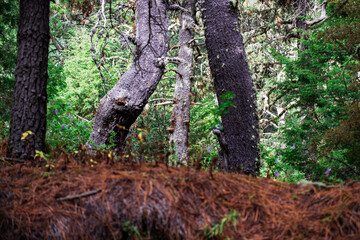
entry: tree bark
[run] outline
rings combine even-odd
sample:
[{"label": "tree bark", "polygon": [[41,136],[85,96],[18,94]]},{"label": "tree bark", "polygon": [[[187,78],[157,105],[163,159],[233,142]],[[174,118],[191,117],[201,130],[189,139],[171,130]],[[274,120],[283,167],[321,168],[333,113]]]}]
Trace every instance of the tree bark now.
[{"label": "tree bark", "polygon": [[222,115],[223,132],[228,149],[229,157],[228,162],[230,170],[234,172],[242,172],[246,174],[258,175],[260,162],[259,158],[258,143],[259,139],[258,134],[258,119],[256,105],[256,93],[249,69],[243,44],[243,40],[240,31],[240,25],[238,21],[238,10],[235,1],[227,0],[205,0],[202,4],[202,15],[205,22],[205,28],[206,46],[208,54],[211,72],[214,79],[214,83],[217,96],[220,105],[225,101],[220,97],[229,91],[236,95],[232,101],[236,107],[230,107],[229,112]]},{"label": "tree bark", "polygon": [[[308,25],[306,23],[305,18],[307,15],[308,8],[307,1],[309,0],[297,0],[296,3],[296,26],[297,28],[302,30],[305,31],[308,29]],[[306,45],[302,43],[299,43],[298,46],[301,52],[306,50]],[[308,39],[308,36],[303,33],[300,33],[300,38],[305,40]]]},{"label": "tree bark", "polygon": [[115,130],[115,142],[121,148],[125,141],[128,131],[130,127],[141,113],[145,105],[159,82],[164,71],[167,52],[167,5],[165,0],[136,0],[136,45],[134,51],[132,67],[123,75],[117,83],[101,100],[95,118],[95,122],[91,136],[91,140],[97,145],[105,144],[109,144],[109,136],[111,131]]},{"label": "tree bark", "polygon": [[170,140],[174,145],[178,163],[183,164],[188,162],[188,140],[190,116],[191,92],[190,93],[191,85],[191,79],[193,75],[193,45],[190,41],[194,39],[195,11],[195,0],[184,0],[182,6],[183,10],[181,16],[181,26],[179,34],[179,41],[180,47],[178,55],[180,62],[178,65],[174,96],[174,102],[173,113],[171,118],[170,133]]},{"label": "tree bark", "polygon": [[[36,150],[44,151],[45,147],[47,90],[46,90],[48,75],[47,71],[48,65],[48,51],[50,35],[49,28],[49,0],[20,0],[20,18],[18,34],[18,49],[17,66],[15,72],[15,79],[14,102],[11,115],[11,125],[8,152],[8,156],[25,158],[34,156]],[[30,131],[33,133],[23,140],[21,140],[21,136],[25,131]]]}]

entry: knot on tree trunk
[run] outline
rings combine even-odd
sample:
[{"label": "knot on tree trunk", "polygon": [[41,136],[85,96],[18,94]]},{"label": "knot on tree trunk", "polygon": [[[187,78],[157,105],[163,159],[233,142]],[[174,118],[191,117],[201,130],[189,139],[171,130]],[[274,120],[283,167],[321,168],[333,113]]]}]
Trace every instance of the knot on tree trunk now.
[{"label": "knot on tree trunk", "polygon": [[220,148],[218,154],[218,166],[220,170],[227,172],[229,171],[229,167],[228,162],[229,157],[228,153],[229,153],[228,149],[228,145],[225,138],[224,133],[222,129],[222,126],[218,125],[213,131],[214,134],[216,135],[220,145]]}]

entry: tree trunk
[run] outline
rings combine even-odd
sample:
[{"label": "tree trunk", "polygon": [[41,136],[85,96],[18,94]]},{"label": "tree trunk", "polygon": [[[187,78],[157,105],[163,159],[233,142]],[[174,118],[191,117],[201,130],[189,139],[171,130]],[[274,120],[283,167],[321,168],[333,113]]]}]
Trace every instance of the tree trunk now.
[{"label": "tree trunk", "polygon": [[[12,110],[10,135],[8,153],[9,156],[24,158],[34,156],[35,150],[39,150],[44,151],[45,146],[47,99],[47,93],[46,89],[48,76],[47,70],[48,66],[48,51],[50,35],[49,28],[49,0],[20,0],[20,18],[18,34],[18,51],[17,66],[15,72],[14,104]],[[21,141],[22,134],[27,131],[31,131],[33,133]]]},{"label": "tree trunk", "polygon": [[222,119],[223,131],[227,146],[229,157],[228,162],[230,170],[234,172],[241,172],[248,174],[256,175],[259,173],[258,130],[258,119],[256,105],[256,91],[252,82],[240,31],[240,25],[238,21],[238,10],[233,1],[229,0],[205,0],[202,5],[202,13],[205,24],[205,28],[206,44],[212,76],[214,77],[214,83],[220,107],[224,100],[220,97],[229,91],[236,95],[232,101],[235,107],[230,107],[228,113],[223,114]]},{"label": "tree trunk", "polygon": [[[296,27],[304,31],[308,29],[308,27],[306,23],[305,18],[307,15],[308,8],[307,1],[308,0],[297,0],[296,3]],[[306,50],[306,45],[302,43],[299,43],[298,46],[301,52]],[[303,33],[300,33],[300,38],[305,40],[308,39],[308,36]]]},{"label": "tree trunk", "polygon": [[128,131],[130,127],[141,113],[145,105],[159,82],[164,71],[167,52],[167,8],[165,0],[136,0],[136,45],[134,51],[132,67],[123,75],[117,83],[101,100],[95,118],[95,122],[91,137],[96,145],[109,144],[109,136],[111,131],[115,130],[115,142],[121,148],[125,141]]},{"label": "tree trunk", "polygon": [[182,7],[188,11],[182,11],[181,18],[181,26],[179,34],[179,41],[180,47],[178,57],[180,59],[180,63],[178,64],[175,88],[173,113],[171,119],[170,134],[170,141],[173,142],[176,152],[177,162],[183,164],[188,162],[188,140],[190,116],[190,103],[191,97],[190,98],[191,80],[193,73],[193,45],[191,41],[194,37],[195,13],[195,0],[185,0]]}]

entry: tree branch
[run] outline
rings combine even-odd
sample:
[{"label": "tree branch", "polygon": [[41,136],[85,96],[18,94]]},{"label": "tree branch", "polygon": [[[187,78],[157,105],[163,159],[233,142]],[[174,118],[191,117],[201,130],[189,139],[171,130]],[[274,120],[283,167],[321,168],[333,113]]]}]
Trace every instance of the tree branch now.
[{"label": "tree branch", "polygon": [[322,4],[321,16],[318,18],[311,21],[305,21],[305,24],[309,26],[310,27],[315,24],[323,21],[326,19],[327,19],[327,13],[326,8],[327,4],[327,0],[325,0]]},{"label": "tree branch", "polygon": [[188,12],[188,10],[176,4],[172,4],[174,5],[171,5],[167,8],[170,10],[179,10],[184,12]]},{"label": "tree branch", "polygon": [[323,20],[320,24],[315,27],[311,28],[312,29],[318,28],[319,27],[324,23],[330,19],[337,14],[337,12],[341,10],[348,2],[350,0],[346,0],[342,3],[341,4],[336,10],[335,10],[331,16]]},{"label": "tree branch", "polygon": [[166,58],[166,62],[168,63],[179,64],[184,62],[184,60],[183,59],[176,57],[172,57],[174,58]]},{"label": "tree branch", "polygon": [[80,194],[74,195],[69,195],[65,197],[58,198],[56,199],[57,201],[72,200],[80,198],[89,196],[94,195],[102,191],[100,190],[102,189],[98,189],[91,191]]}]

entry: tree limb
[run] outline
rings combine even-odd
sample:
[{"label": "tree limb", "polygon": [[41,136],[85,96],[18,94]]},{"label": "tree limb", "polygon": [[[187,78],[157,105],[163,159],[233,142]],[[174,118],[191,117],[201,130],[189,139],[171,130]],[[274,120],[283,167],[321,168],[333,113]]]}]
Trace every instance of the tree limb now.
[{"label": "tree limb", "polygon": [[321,16],[318,18],[311,21],[307,21],[306,19],[305,24],[309,26],[309,27],[317,23],[324,21],[326,18],[327,20],[327,13],[326,8],[327,4],[327,0],[325,0],[322,4]]},{"label": "tree limb", "polygon": [[321,21],[321,23],[315,27],[311,28],[312,29],[318,28],[319,27],[324,23],[336,15],[334,14],[337,14],[338,12],[339,11],[347,4],[349,0],[346,0],[342,3],[341,3],[339,7],[335,10],[331,16]]},{"label": "tree limb", "polygon": [[188,10],[184,8],[179,5],[175,4],[171,5],[167,8],[170,10],[179,10],[184,12],[188,12]]},{"label": "tree limb", "polygon": [[72,200],[80,198],[89,196],[94,195],[102,191],[100,190],[102,189],[98,189],[91,191],[80,194],[74,195],[69,195],[65,197],[58,198],[56,199],[57,201]]}]

